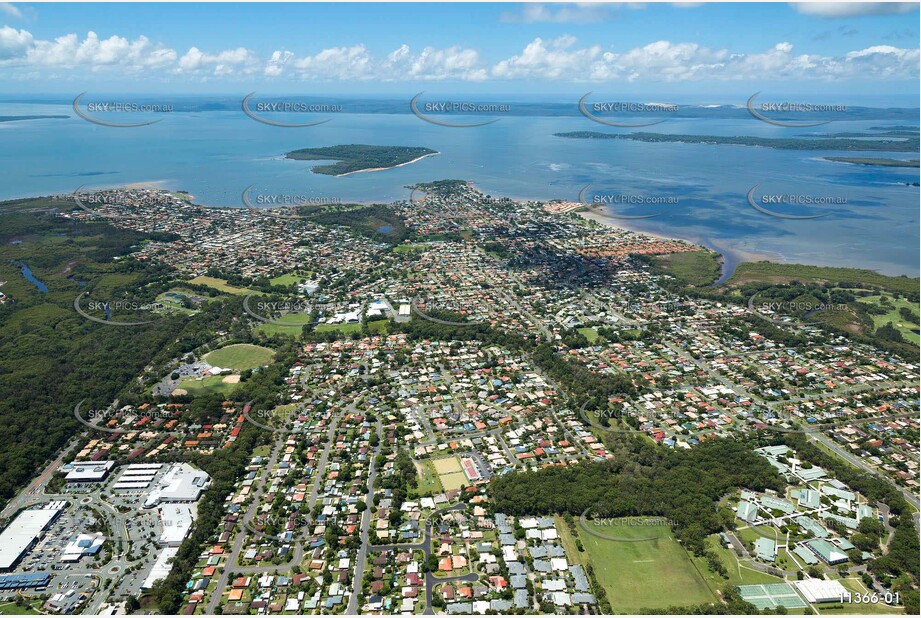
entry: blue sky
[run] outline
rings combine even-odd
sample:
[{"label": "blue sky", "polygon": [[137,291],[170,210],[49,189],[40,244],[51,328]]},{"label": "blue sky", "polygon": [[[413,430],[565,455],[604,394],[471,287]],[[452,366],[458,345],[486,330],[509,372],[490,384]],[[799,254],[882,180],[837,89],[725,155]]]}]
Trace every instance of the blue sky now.
[{"label": "blue sky", "polygon": [[683,99],[731,98],[760,89],[847,98],[856,103],[869,94],[918,102],[919,33],[917,3],[737,4],[669,3],[563,4],[41,4],[0,2],[0,94],[69,93],[83,90],[143,93],[215,93],[320,91],[341,94],[403,94],[423,89],[430,92],[570,95],[574,90],[674,96]]}]

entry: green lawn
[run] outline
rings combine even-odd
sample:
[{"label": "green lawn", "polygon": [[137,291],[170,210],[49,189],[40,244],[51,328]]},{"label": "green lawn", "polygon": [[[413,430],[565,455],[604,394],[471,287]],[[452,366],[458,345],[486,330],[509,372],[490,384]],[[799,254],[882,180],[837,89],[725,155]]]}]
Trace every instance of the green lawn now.
[{"label": "green lawn", "polygon": [[684,549],[677,542],[666,525],[651,526],[599,525],[589,522],[588,527],[605,535],[627,538],[657,537],[653,540],[629,542],[602,539],[580,528],[579,533],[600,584],[604,587],[615,613],[634,613],[643,608],[664,608],[670,606],[684,606],[716,602],[716,598],[691,561]]},{"label": "green lawn", "polygon": [[13,602],[4,602],[0,604],[0,614],[7,615],[37,615],[41,613],[35,609],[34,602],[28,607],[22,607],[17,605]]},{"label": "green lawn", "polygon": [[194,397],[215,393],[229,394],[238,385],[233,383],[226,383],[222,381],[226,376],[208,376],[199,381],[193,378],[186,378],[181,381],[178,388],[186,390],[188,394]]},{"label": "green lawn", "polygon": [[[885,315],[871,315],[875,328],[879,328],[891,322],[895,328],[899,331],[906,340],[916,344],[921,342],[921,337],[911,331],[919,329],[919,325],[904,320],[899,313],[899,309],[903,307],[907,308],[916,315],[919,315],[919,306],[901,298],[897,299],[887,295],[886,297],[892,306]],[[880,306],[882,298],[881,294],[862,298],[857,301],[862,303]]]},{"label": "green lawn", "polygon": [[270,364],[274,358],[274,351],[265,347],[248,344],[235,344],[210,352],[203,359],[214,367],[229,368],[238,371],[242,371]]},{"label": "green lawn", "polygon": [[[274,319],[273,323],[264,322],[255,328],[255,332],[271,335],[281,334],[297,338],[302,332],[303,326],[309,322],[309,316],[302,313],[289,313]],[[282,322],[283,324],[274,323],[275,322]]]},{"label": "green lawn", "polygon": [[[348,324],[320,324],[315,327],[314,332],[320,333],[325,332],[339,332],[346,334],[360,333],[362,330],[362,323],[350,323]],[[387,332],[388,320],[377,320],[367,323],[369,330],[372,334],[383,334]]]},{"label": "green lawn", "polygon": [[252,290],[228,285],[226,280],[216,278],[207,276],[199,276],[189,281],[190,284],[202,285],[207,286],[228,294],[241,295],[256,293]]},{"label": "green lawn", "polygon": [[418,480],[418,484],[416,488],[416,494],[420,496],[425,496],[437,494],[443,491],[438,475],[433,468],[429,461],[423,461],[416,464]]},{"label": "green lawn", "polygon": [[596,330],[592,328],[578,328],[578,332],[582,334],[590,343],[594,344],[600,337],[600,336]]},{"label": "green lawn", "polygon": [[289,286],[291,285],[300,283],[309,277],[309,273],[305,272],[298,273],[297,271],[293,273],[287,273],[273,278],[269,280],[270,284],[275,285]]},{"label": "green lawn", "polygon": [[425,249],[425,245],[417,244],[401,244],[394,247],[393,251],[396,253],[401,253],[415,251],[420,251]]},{"label": "green lawn", "polygon": [[708,568],[706,557],[693,557],[694,562],[705,578],[714,588],[728,582],[734,585],[769,584],[774,583],[782,583],[783,579],[769,575],[740,563],[734,551],[722,545],[718,535],[711,535],[706,540],[706,547],[717,555],[727,571],[728,579],[722,577]]}]

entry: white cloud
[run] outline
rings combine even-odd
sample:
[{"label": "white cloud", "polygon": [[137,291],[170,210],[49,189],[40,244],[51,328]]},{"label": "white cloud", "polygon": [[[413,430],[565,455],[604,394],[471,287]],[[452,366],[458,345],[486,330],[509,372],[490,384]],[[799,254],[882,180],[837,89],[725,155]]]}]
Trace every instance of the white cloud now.
[{"label": "white cloud", "polygon": [[4,13],[12,17],[18,18],[22,18],[22,13],[20,9],[11,3],[7,2],[0,2],[0,12]]},{"label": "white cloud", "polygon": [[201,74],[219,76],[229,76],[237,74],[249,74],[258,70],[259,61],[250,51],[242,47],[222,51],[216,54],[210,54],[203,52],[196,47],[192,47],[178,60],[177,72]]},{"label": "white cloud", "polygon": [[580,49],[571,49],[577,40],[572,36],[563,36],[546,43],[539,37],[530,42],[521,53],[497,64],[492,69],[491,74],[499,79],[516,78],[542,78],[555,80],[564,77],[570,77],[586,70],[601,55],[601,47],[597,45]]},{"label": "white cloud", "polygon": [[164,68],[175,61],[176,55],[174,51],[152,43],[144,35],[132,41],[118,36],[102,39],[94,32],[90,31],[82,41],[73,33],[59,37],[53,41],[35,40],[26,52],[22,63],[34,67],[53,69],[71,69],[82,67],[95,71],[110,68],[119,68],[130,73],[148,69]]},{"label": "white cloud", "polygon": [[408,45],[404,44],[381,59],[375,59],[362,44],[349,47],[328,48],[310,56],[298,57],[290,51],[274,51],[264,70],[266,75],[276,77],[289,73],[302,79],[337,80],[373,80],[387,81],[418,80],[423,81],[453,79],[477,81],[486,79],[487,75],[476,50],[458,47],[442,49],[426,47],[417,54],[413,53]]},{"label": "white cloud", "polygon": [[407,43],[385,54],[374,54],[362,44],[328,48],[306,55],[287,50],[274,51],[266,59],[243,47],[208,52],[193,45],[184,55],[142,36],[132,40],[115,35],[103,38],[91,31],[81,38],[73,32],[50,40],[36,40],[29,31],[2,25],[0,29],[0,68],[16,67],[16,77],[72,75],[83,73],[108,72],[129,77],[154,76],[175,79],[177,75],[195,79],[222,78],[250,79],[257,74],[266,78],[329,81],[376,81],[385,82],[521,80],[600,83],[626,81],[668,82],[751,80],[761,81],[790,79],[824,81],[860,79],[918,80],[919,51],[887,45],[875,45],[832,56],[800,52],[784,40],[761,52],[740,53],[724,48],[710,48],[693,42],[655,41],[635,48],[622,49],[581,42],[569,34],[550,39],[535,38],[520,51],[501,59],[485,59],[477,49],[455,46],[444,48],[425,47],[414,51]]},{"label": "white cloud", "polygon": [[9,26],[0,27],[0,60],[20,55],[24,53],[33,43],[33,37],[28,31],[22,30],[17,30]]},{"label": "white cloud", "polygon": [[830,18],[851,17],[859,16],[876,15],[902,14],[918,10],[919,4],[915,2],[798,2],[800,3],[789,3],[800,13]]},{"label": "white cloud", "polygon": [[522,4],[520,12],[505,12],[500,17],[501,21],[513,23],[572,23],[581,24],[602,21],[615,15],[618,9],[642,9],[646,7],[646,3],[636,2],[596,2],[594,3],[554,4],[550,5],[535,3]]},{"label": "white cloud", "polygon": [[781,42],[762,52],[746,54],[732,53],[726,49],[714,49],[687,42],[679,43],[660,41],[624,51],[601,51],[597,45],[579,48],[572,37],[549,44],[538,38],[528,44],[523,52],[492,66],[491,75],[497,79],[564,80],[578,82],[646,81],[665,82],[794,79],[825,81],[839,79],[917,79],[919,55],[918,49],[902,49],[890,46],[878,46],[851,52],[842,56],[828,56],[794,53],[793,44]]}]

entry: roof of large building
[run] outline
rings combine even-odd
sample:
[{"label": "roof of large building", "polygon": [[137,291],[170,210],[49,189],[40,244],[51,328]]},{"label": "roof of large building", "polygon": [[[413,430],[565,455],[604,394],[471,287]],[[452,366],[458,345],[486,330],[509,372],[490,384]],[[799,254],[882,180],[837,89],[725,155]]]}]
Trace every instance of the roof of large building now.
[{"label": "roof of large building", "polygon": [[749,502],[743,501],[739,503],[737,510],[737,514],[739,518],[745,521],[752,521],[757,514],[757,506]]},{"label": "roof of large building", "polygon": [[192,502],[197,500],[201,494],[207,487],[210,481],[208,474],[185,463],[173,464],[145,501],[145,507],[149,508],[161,503],[176,502]]},{"label": "roof of large building", "polygon": [[106,477],[115,465],[114,461],[91,461],[87,462],[73,462],[62,469],[67,472],[65,479],[69,482],[80,482],[101,481]]},{"label": "roof of large building", "polygon": [[43,509],[28,509],[19,514],[7,527],[0,536],[0,569],[6,570],[12,567],[37,537],[60,513],[60,509],[54,508],[47,508]]},{"label": "roof of large building", "polygon": [[833,564],[847,560],[847,555],[842,551],[824,539],[811,539],[805,544],[815,553],[827,563]]},{"label": "roof of large building", "polygon": [[776,558],[776,545],[773,540],[762,537],[755,540],[755,550],[758,557],[759,558],[766,561],[773,562]]},{"label": "roof of large building", "polygon": [[809,602],[816,603],[835,601],[841,602],[848,592],[839,581],[835,580],[811,579],[804,579],[804,580],[793,582],[799,591]]}]

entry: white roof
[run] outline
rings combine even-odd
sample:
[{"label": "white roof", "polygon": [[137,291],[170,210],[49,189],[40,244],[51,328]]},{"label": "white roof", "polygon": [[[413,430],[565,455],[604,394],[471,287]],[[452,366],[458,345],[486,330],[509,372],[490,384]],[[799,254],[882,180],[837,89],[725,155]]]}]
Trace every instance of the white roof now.
[{"label": "white roof", "polygon": [[167,547],[161,551],[156,560],[149,575],[142,584],[142,589],[150,589],[155,581],[165,578],[171,570],[172,566],[169,561],[173,559],[178,552],[179,547]]},{"label": "white roof", "polygon": [[806,600],[812,603],[821,602],[836,601],[840,602],[843,597],[847,594],[847,591],[839,581],[835,580],[809,579],[792,582],[799,590]]},{"label": "white roof", "polygon": [[60,509],[50,508],[48,509],[29,509],[19,514],[0,535],[0,569],[6,570],[12,566],[39,535],[53,520],[60,513]]}]

